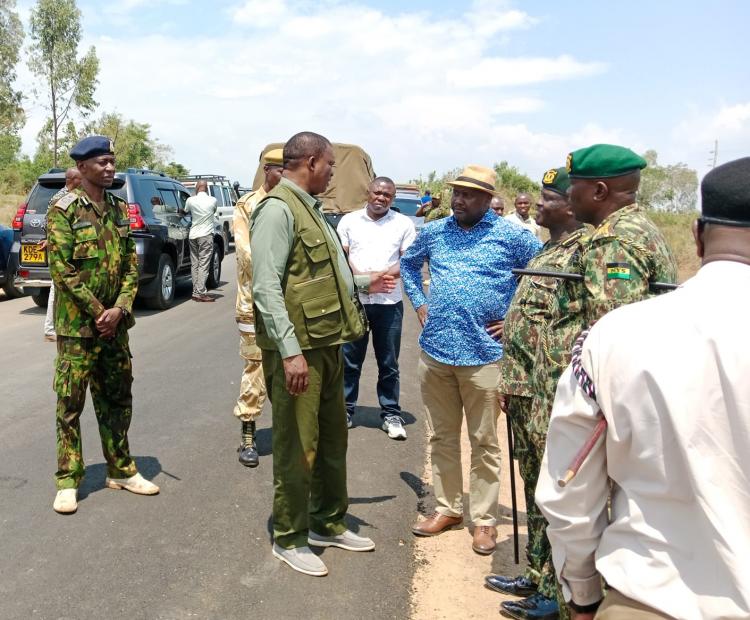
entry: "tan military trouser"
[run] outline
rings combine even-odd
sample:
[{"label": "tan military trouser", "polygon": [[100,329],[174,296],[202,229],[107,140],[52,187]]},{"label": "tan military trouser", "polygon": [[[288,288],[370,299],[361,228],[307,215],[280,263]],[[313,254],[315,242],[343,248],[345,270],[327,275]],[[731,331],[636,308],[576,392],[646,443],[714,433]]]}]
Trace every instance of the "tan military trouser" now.
[{"label": "tan military trouser", "polygon": [[669,619],[671,617],[625,596],[614,589],[609,589],[600,607],[595,616],[595,620],[656,620]]},{"label": "tan military trouser", "polygon": [[447,516],[463,516],[463,483],[460,441],[462,421],[465,414],[471,450],[471,464],[469,485],[470,519],[476,525],[495,525],[498,513],[500,462],[500,453],[496,429],[499,412],[496,389],[500,366],[496,363],[479,366],[460,367],[441,363],[422,351],[418,368],[423,403],[426,411],[429,430],[434,493],[437,501],[436,511]]},{"label": "tan military trouser", "polygon": [[233,414],[242,421],[253,421],[259,417],[266,399],[266,387],[263,372],[261,350],[256,344],[255,333],[240,332],[240,355],[245,361],[240,388],[240,393]]}]

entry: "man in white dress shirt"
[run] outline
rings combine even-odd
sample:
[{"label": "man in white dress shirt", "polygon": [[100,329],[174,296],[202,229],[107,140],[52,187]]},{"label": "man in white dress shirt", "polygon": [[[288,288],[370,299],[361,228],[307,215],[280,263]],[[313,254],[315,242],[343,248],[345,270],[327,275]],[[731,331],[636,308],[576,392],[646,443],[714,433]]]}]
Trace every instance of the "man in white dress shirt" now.
[{"label": "man in white dress shirt", "polygon": [[[402,290],[400,284],[391,293],[359,294],[369,322],[369,330],[360,340],[344,344],[344,394],[350,428],[358,397],[360,377],[371,333],[378,369],[377,393],[381,411],[382,427],[391,439],[406,440],[399,402],[399,356],[403,313]],[[368,201],[364,209],[346,214],[341,220],[337,229],[354,274],[385,272],[396,278],[400,276],[400,257],[416,237],[415,227],[409,218],[390,209],[396,193],[395,183],[389,177],[378,177],[372,181],[368,189]]]},{"label": "man in white dress shirt", "polygon": [[213,248],[213,237],[217,207],[217,199],[207,194],[207,181],[200,180],[196,185],[196,194],[187,200],[183,211],[191,216],[192,220],[189,235],[189,240],[191,260],[191,272],[193,287],[192,300],[200,302],[212,302],[216,300],[207,294],[206,285]]},{"label": "man in white dress shirt", "polygon": [[[576,618],[604,620],[670,618],[689,620],[750,618],[750,581],[747,563],[750,556],[750,331],[747,326],[750,306],[750,156],[721,166],[707,174],[702,183],[702,214],[693,229],[702,268],[676,291],[615,310],[596,322],[558,384],[536,501],[549,523],[548,532],[558,578]],[[557,484],[603,414],[608,424],[604,437],[594,447],[575,478],[563,488]],[[612,480],[611,517],[606,513]],[[602,577],[609,588],[602,601]]]},{"label": "man in white dress shirt", "polygon": [[525,193],[521,193],[516,196],[514,203],[514,211],[504,218],[530,231],[539,239],[541,239],[541,228],[529,214],[531,205],[531,197]]}]

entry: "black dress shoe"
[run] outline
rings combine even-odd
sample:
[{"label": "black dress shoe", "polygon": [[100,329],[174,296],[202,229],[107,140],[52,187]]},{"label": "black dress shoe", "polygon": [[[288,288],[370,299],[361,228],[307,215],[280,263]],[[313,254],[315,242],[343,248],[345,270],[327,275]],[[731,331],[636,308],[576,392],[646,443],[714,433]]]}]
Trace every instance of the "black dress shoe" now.
[{"label": "black dress shoe", "polygon": [[495,591],[518,596],[526,597],[534,594],[537,590],[537,585],[530,580],[522,576],[514,577],[509,577],[498,575],[491,575],[485,578],[485,586]]},{"label": "black dress shoe", "polygon": [[538,593],[535,593],[527,598],[516,601],[503,601],[501,604],[501,611],[513,618],[517,620],[559,620],[559,609],[557,601],[546,597]]}]

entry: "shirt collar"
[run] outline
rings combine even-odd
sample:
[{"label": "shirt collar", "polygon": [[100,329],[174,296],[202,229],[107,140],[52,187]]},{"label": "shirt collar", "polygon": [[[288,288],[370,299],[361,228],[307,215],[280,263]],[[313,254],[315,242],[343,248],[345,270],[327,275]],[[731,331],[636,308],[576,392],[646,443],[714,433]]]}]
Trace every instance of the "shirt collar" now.
[{"label": "shirt collar", "polygon": [[363,217],[372,222],[382,222],[387,220],[393,217],[394,212],[390,207],[388,211],[384,216],[377,220],[372,219],[369,214],[367,208],[367,202],[363,209]]},{"label": "shirt collar", "polygon": [[319,200],[298,186],[297,184],[285,177],[281,177],[280,184],[287,186],[308,206],[312,208],[319,208],[323,204]]},{"label": "shirt collar", "polygon": [[[478,227],[490,227],[494,225],[499,219],[492,209],[488,209],[484,215],[473,227],[468,230],[473,230]],[[453,226],[462,230],[464,230],[458,224],[456,220],[455,215],[451,215],[449,219],[449,223]]]}]

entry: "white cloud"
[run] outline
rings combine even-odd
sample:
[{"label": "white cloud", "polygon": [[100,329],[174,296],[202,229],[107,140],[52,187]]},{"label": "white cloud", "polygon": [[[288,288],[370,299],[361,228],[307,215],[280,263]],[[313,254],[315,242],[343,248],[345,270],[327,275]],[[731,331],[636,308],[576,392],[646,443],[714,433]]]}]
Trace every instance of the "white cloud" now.
[{"label": "white cloud", "polygon": [[[101,67],[98,97],[101,111],[118,111],[126,117],[151,124],[153,135],[174,148],[175,158],[195,172],[222,172],[246,182],[265,143],[284,139],[303,128],[318,131],[335,141],[361,144],[372,156],[378,171],[403,179],[434,169],[444,170],[472,161],[488,163],[506,159],[535,175],[563,158],[568,149],[578,145],[572,126],[566,135],[549,135],[531,130],[527,117],[547,104],[537,93],[524,92],[524,85],[586,77],[605,70],[604,65],[562,54],[550,58],[498,57],[496,35],[533,27],[537,19],[501,1],[479,0],[454,17],[405,10],[391,14],[353,2],[337,0],[300,4],[292,0],[273,2],[247,0],[217,15],[242,27],[206,36],[190,32],[183,36],[155,34],[119,36],[115,29],[82,42],[96,45]],[[41,123],[30,122],[24,134],[26,151],[34,151],[33,138]],[[520,115],[525,123],[507,122],[508,115]]]}]

